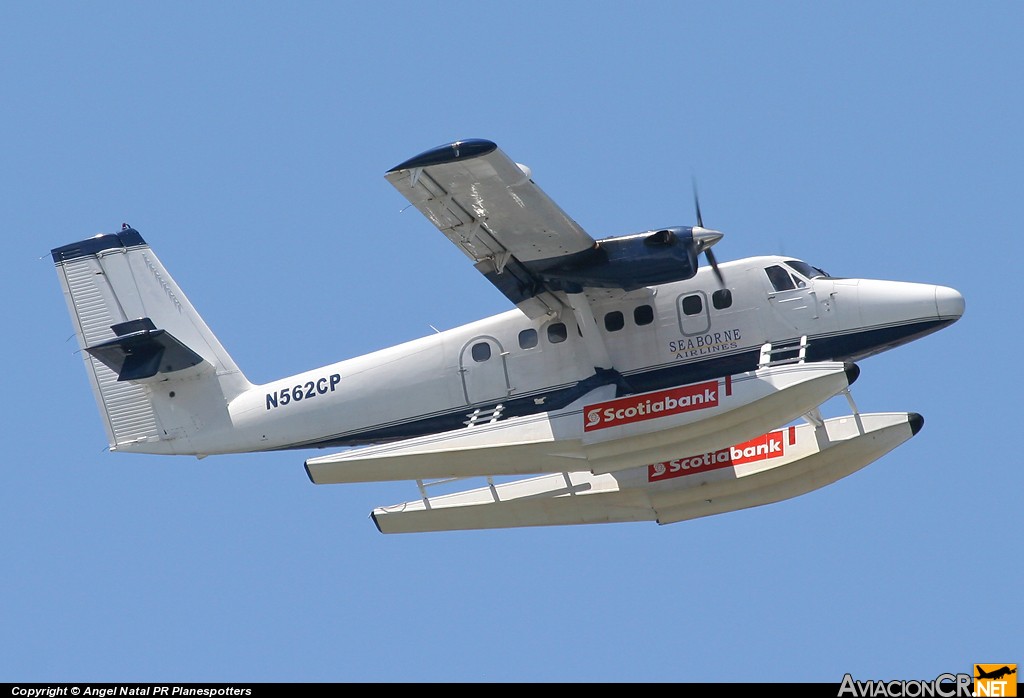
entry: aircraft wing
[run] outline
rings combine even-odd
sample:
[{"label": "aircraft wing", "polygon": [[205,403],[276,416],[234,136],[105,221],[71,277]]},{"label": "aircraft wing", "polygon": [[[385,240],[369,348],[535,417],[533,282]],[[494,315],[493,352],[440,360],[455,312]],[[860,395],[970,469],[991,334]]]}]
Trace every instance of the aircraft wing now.
[{"label": "aircraft wing", "polygon": [[596,241],[532,181],[528,168],[517,164],[491,141],[474,139],[439,146],[401,163],[386,173],[386,178],[414,206],[471,259],[478,270],[532,319],[560,309],[563,305],[542,280],[541,271],[587,256],[595,250]]}]

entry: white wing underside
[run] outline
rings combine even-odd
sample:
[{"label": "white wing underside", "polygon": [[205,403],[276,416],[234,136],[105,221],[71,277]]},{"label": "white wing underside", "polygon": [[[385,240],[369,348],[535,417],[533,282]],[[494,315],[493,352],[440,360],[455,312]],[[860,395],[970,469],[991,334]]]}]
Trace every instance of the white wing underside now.
[{"label": "white wing underside", "polygon": [[[533,182],[527,168],[516,163],[489,141],[465,141],[438,148],[398,165],[386,174],[386,179],[418,210],[471,260],[477,268],[531,318],[559,312],[567,305],[563,294],[545,289],[531,267],[535,263],[571,256],[592,248],[597,242]],[[586,289],[592,301],[621,296],[626,292],[614,289]]]}]

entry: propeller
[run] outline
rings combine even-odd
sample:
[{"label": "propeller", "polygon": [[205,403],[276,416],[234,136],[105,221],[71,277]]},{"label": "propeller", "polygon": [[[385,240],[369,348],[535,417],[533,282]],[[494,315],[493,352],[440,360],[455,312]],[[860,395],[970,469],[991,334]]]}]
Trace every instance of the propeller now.
[{"label": "propeller", "polygon": [[693,186],[694,202],[696,213],[697,225],[692,228],[692,234],[697,254],[704,253],[721,287],[725,286],[724,278],[719,268],[711,247],[724,236],[720,231],[704,228],[703,223],[696,183],[694,179]]}]

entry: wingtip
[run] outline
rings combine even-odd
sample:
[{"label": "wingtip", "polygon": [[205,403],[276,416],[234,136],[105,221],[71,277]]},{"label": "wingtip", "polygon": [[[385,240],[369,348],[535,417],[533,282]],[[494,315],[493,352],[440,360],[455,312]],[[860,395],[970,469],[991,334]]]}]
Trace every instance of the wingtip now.
[{"label": "wingtip", "polygon": [[401,163],[390,169],[388,173],[415,168],[441,164],[478,157],[492,152],[497,149],[497,145],[491,141],[483,139],[464,139],[432,148]]},{"label": "wingtip", "polygon": [[93,237],[73,243],[51,249],[51,255],[55,264],[97,254],[108,249],[135,247],[147,244],[138,231],[125,225],[119,233],[113,233],[99,234]]}]

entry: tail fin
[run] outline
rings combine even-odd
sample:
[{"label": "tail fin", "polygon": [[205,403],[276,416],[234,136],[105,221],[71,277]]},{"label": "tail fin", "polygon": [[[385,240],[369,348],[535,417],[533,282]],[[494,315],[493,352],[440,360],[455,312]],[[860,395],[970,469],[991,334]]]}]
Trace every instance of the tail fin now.
[{"label": "tail fin", "polygon": [[119,234],[104,234],[51,250],[84,359],[86,370],[104,422],[111,449],[153,453],[206,453],[212,433],[230,427],[227,404],[251,385],[137,231],[125,225]]}]

